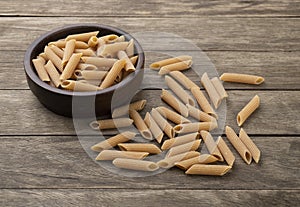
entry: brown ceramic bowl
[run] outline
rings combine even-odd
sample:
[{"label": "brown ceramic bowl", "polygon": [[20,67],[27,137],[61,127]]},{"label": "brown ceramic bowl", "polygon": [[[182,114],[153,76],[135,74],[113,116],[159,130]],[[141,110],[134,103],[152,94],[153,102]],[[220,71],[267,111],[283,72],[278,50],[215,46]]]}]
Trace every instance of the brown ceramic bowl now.
[{"label": "brown ceramic bowl", "polygon": [[[144,73],[144,61],[145,59],[143,50],[140,44],[132,36],[124,31],[114,27],[98,24],[76,24],[55,29],[43,35],[35,40],[28,48],[25,54],[24,63],[24,67],[29,87],[33,93],[45,107],[57,114],[70,117],[110,116],[112,108],[128,103],[140,87]],[[127,41],[128,40],[133,38],[135,41],[135,54],[139,56],[136,66],[136,71],[132,73],[119,83],[103,90],[88,92],[73,92],[53,87],[40,80],[31,61],[39,54],[43,52],[44,48],[49,42],[64,38],[70,34],[83,33],[92,31],[100,31],[98,36],[108,35],[109,34],[124,35]]]}]

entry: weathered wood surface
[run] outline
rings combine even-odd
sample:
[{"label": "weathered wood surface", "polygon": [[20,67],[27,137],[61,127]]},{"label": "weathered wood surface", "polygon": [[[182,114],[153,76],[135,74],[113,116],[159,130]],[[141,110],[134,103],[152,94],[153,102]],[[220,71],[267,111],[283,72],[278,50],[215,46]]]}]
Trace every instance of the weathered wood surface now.
[{"label": "weathered wood surface", "polygon": [[286,0],[284,1],[277,0],[265,1],[261,0],[257,1],[252,0],[244,1],[230,0],[204,1],[182,0],[174,2],[163,0],[147,0],[143,1],[135,0],[128,2],[129,1],[107,0],[100,1],[92,0],[86,0],[84,3],[73,0],[62,3],[58,0],[51,1],[43,0],[24,1],[20,0],[8,0],[6,1],[1,1],[0,15],[5,16],[14,15],[19,16],[91,16],[95,17],[112,16],[116,17],[129,16],[152,17],[160,16],[175,17],[191,17],[204,15],[207,16],[288,16],[299,16],[300,11],[299,8],[300,4],[299,1]]}]

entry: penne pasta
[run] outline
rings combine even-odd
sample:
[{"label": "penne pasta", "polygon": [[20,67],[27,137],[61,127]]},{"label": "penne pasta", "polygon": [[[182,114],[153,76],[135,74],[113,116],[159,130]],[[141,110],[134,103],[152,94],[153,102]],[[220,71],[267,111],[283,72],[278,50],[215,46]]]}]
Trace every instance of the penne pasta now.
[{"label": "penne pasta", "polygon": [[77,82],[79,82],[87,84],[93,85],[98,87],[100,85],[101,81],[102,80],[88,80],[80,79],[82,80],[77,80]]},{"label": "penne pasta", "polygon": [[168,122],[165,118],[162,117],[162,116],[156,109],[152,108],[151,113],[150,113],[153,118],[157,124],[160,128],[162,130],[163,130],[166,135],[170,138],[174,138],[175,134],[173,128]]},{"label": "penne pasta", "polygon": [[159,75],[163,75],[167,74],[172,71],[180,71],[185,70],[190,68],[192,64],[192,60],[186,60],[188,61],[179,62],[168,65],[161,67],[161,69],[159,71]]},{"label": "penne pasta", "polygon": [[72,77],[73,74],[77,66],[80,61],[80,59],[82,55],[81,53],[73,53],[65,67],[61,75],[60,76],[60,80],[66,80]]},{"label": "penne pasta", "polygon": [[114,63],[114,64],[111,69],[108,73],[103,81],[100,86],[101,89],[104,89],[110,87],[114,82],[116,78],[121,71],[124,67],[126,63],[127,62],[123,59],[121,59]]},{"label": "penne pasta", "polygon": [[243,143],[233,130],[233,129],[228,126],[226,126],[225,131],[226,135],[228,139],[236,150],[237,150],[240,155],[247,164],[250,164],[252,159],[252,157],[251,153]]},{"label": "penne pasta", "polygon": [[128,104],[130,105],[125,105],[117,108],[113,110],[112,117],[113,118],[120,117],[125,115],[129,113],[129,110],[133,110],[140,111],[144,108],[147,102],[146,100],[140,100],[135,102]]},{"label": "penne pasta", "polygon": [[113,163],[116,167],[121,168],[133,170],[142,171],[154,171],[159,169],[158,165],[155,163],[150,161],[140,160],[131,159],[123,158],[117,158],[113,160]]},{"label": "penne pasta", "polygon": [[147,143],[121,143],[117,145],[122,151],[126,151],[143,152],[147,152],[151,154],[157,154],[161,153],[161,151],[156,145]]},{"label": "penne pasta", "polygon": [[98,155],[96,158],[96,160],[102,160],[100,161],[107,160],[113,160],[117,158],[123,158],[138,159],[143,159],[150,154],[147,152],[135,152],[127,151],[109,150],[102,150]]},{"label": "penne pasta", "polygon": [[212,163],[218,161],[218,160],[215,156],[208,154],[201,154],[203,155],[196,156],[189,159],[184,160],[179,162],[176,162],[175,165],[181,169],[186,170],[192,166],[192,165],[197,164],[207,164]]},{"label": "penne pasta", "polygon": [[218,161],[219,161],[223,162],[224,160],[222,155],[218,148],[216,143],[210,133],[207,131],[202,130],[200,133],[202,138],[203,139],[208,150],[210,154],[216,157]]},{"label": "penne pasta", "polygon": [[219,136],[216,142],[217,145],[219,150],[221,153],[223,157],[229,166],[233,166],[235,159],[235,157],[225,142],[222,138],[223,137]]},{"label": "penne pasta", "polygon": [[46,70],[44,67],[44,64],[45,60],[40,58],[36,58],[38,59],[33,59],[32,61],[38,75],[41,80],[45,82],[50,82],[50,79]]},{"label": "penne pasta", "polygon": [[75,49],[74,52],[77,53],[82,53],[83,56],[94,57],[96,56],[95,52],[91,49],[89,48],[87,49]]},{"label": "penne pasta", "polygon": [[174,166],[176,162],[178,162],[192,158],[200,155],[200,153],[196,151],[191,151],[183,153],[170,157],[167,157],[162,160],[161,160],[158,162],[157,163],[159,167],[164,168],[170,168]]},{"label": "penne pasta", "polygon": [[126,60],[125,71],[127,71],[131,72],[135,71],[135,68],[131,61],[127,55],[125,51],[118,51],[117,55],[119,59],[124,59]]},{"label": "penne pasta", "polygon": [[220,80],[218,79],[220,78],[215,77],[211,79],[211,82],[221,98],[222,99],[229,97],[228,96],[228,95],[223,86]]},{"label": "penne pasta", "polygon": [[169,109],[165,107],[157,107],[156,110],[159,111],[160,114],[165,118],[175,123],[176,124],[186,123],[190,123],[191,121],[180,115],[172,110]]},{"label": "penne pasta", "polygon": [[172,91],[183,103],[193,105],[191,106],[195,106],[195,103],[193,99],[178,83],[173,79],[169,76],[165,76],[165,81],[167,85]]},{"label": "penne pasta", "polygon": [[151,140],[153,139],[152,134],[142,118],[139,113],[135,110],[129,110],[129,115],[131,119],[132,119],[134,124],[141,134],[145,139]]},{"label": "penne pasta", "polygon": [[199,139],[200,136],[198,132],[194,132],[196,133],[187,134],[182,136],[176,137],[175,138],[166,140],[161,147],[162,150],[166,150],[171,148],[174,147],[187,143],[191,142],[197,139]]},{"label": "penne pasta", "polygon": [[116,41],[119,37],[117,35],[113,34],[108,34],[110,35],[107,35],[100,37],[105,43],[112,43],[116,42]]},{"label": "penne pasta", "polygon": [[184,153],[190,151],[195,151],[199,148],[201,141],[201,140],[197,139],[199,140],[195,140],[191,142],[190,142],[180,145],[170,148],[167,154],[166,153],[166,157],[171,157],[178,154]]},{"label": "penne pasta", "polygon": [[198,120],[198,121],[209,122],[216,122],[216,119],[212,116],[211,116],[195,107],[188,104],[186,105],[188,109],[188,111],[190,116]]},{"label": "penne pasta", "polygon": [[76,41],[75,44],[75,49],[88,49],[89,48],[88,44],[82,41]]},{"label": "penne pasta", "polygon": [[66,39],[66,41],[73,39],[75,39],[77,41],[89,42],[87,41],[93,36],[97,36],[99,32],[100,31],[92,31],[94,32],[90,32],[77,34],[68,35]]},{"label": "penne pasta", "polygon": [[50,47],[46,46],[45,49],[45,51],[44,51],[47,57],[47,59],[51,60],[51,61],[56,68],[61,72],[63,71],[63,68],[61,62],[62,64],[62,61],[54,52]]},{"label": "penne pasta", "polygon": [[40,53],[37,58],[41,57],[42,58],[46,61],[45,62],[49,60],[46,54],[43,52],[44,53]]},{"label": "penne pasta", "polygon": [[116,42],[112,44],[108,44],[102,45],[99,49],[99,55],[104,57],[105,56],[115,54],[119,51],[122,50],[124,51],[127,47],[128,46],[128,42]]},{"label": "penne pasta", "polygon": [[50,45],[52,46],[49,46],[52,50],[58,57],[62,59],[64,54],[64,51],[60,48],[55,45]]},{"label": "penne pasta", "polygon": [[67,40],[63,39],[61,40],[60,40],[53,42],[48,43],[48,46],[54,45],[60,48],[64,48],[66,43],[66,41]]},{"label": "penne pasta", "polygon": [[155,121],[152,117],[148,111],[145,116],[144,121],[150,130],[152,134],[159,144],[160,142],[161,144],[162,139],[164,135],[164,134]]},{"label": "penne pasta", "polygon": [[201,82],[205,89],[211,101],[216,109],[218,108],[221,103],[222,100],[220,96],[215,88],[211,82],[206,72],[202,75],[201,80]]},{"label": "penne pasta", "polygon": [[79,70],[75,70],[74,74],[77,79],[94,80],[100,80],[104,79],[107,74],[107,71],[102,71],[86,70],[82,70],[84,71]]},{"label": "penne pasta", "polygon": [[113,66],[117,61],[117,59],[109,58],[92,57],[83,57],[81,58],[84,63],[90,64],[94,65],[99,68],[104,67],[109,67],[109,68]]},{"label": "penne pasta", "polygon": [[106,42],[103,37],[99,37],[101,38],[98,38],[97,50],[96,51],[96,56],[100,56],[99,57],[101,56],[100,53],[102,50],[103,45],[107,44],[106,43]]},{"label": "penne pasta", "polygon": [[118,118],[114,119],[110,119],[100,120],[94,121],[90,123],[91,128],[96,130],[103,129],[112,129],[126,127],[131,126],[133,122],[133,120],[128,118]]},{"label": "penne pasta", "polygon": [[98,42],[98,38],[95,36],[91,36],[88,41],[88,43],[89,47],[93,47],[92,48],[97,46]]},{"label": "penne pasta", "polygon": [[133,65],[135,65],[138,59],[138,56],[137,55],[132,57],[131,56],[130,61],[131,61]]},{"label": "penne pasta", "polygon": [[[52,42],[48,44],[49,46],[54,45],[60,48],[65,48],[66,44],[67,41],[65,40],[58,40],[60,41]],[[76,41],[75,44],[75,48],[78,49],[85,49],[89,48],[88,44],[84,42],[80,41]]]},{"label": "penne pasta", "polygon": [[83,63],[80,63],[78,64],[76,69],[83,70],[97,70],[97,67],[95,65]]},{"label": "penne pasta", "polygon": [[261,153],[257,146],[255,144],[244,130],[245,129],[241,128],[239,133],[239,137],[240,139],[248,149],[250,152],[252,156],[254,161],[257,163],[259,162]]},{"label": "penne pasta", "polygon": [[128,44],[127,48],[125,50],[128,57],[132,57],[134,54],[134,41],[135,40],[131,39]]},{"label": "penne pasta", "polygon": [[[43,67],[46,63],[45,57],[44,59],[41,55],[39,55],[35,58],[38,59],[40,59],[38,60],[42,63]],[[47,61],[48,61],[48,60],[47,59]]]},{"label": "penne pasta", "polygon": [[191,80],[181,72],[179,71],[173,71],[168,74],[170,75],[177,81],[187,89],[189,89],[189,90],[194,87],[199,88],[199,86],[198,86]]},{"label": "penne pasta", "polygon": [[226,82],[235,82],[239,83],[254,84],[258,85],[264,82],[264,78],[260,76],[244,74],[232,73],[224,73],[220,76],[220,80],[222,80]]},{"label": "penne pasta", "polygon": [[202,130],[210,131],[218,127],[217,122],[192,122],[194,123],[181,124],[174,126],[174,132],[178,134],[184,133],[188,133],[199,132]]},{"label": "penne pasta", "polygon": [[91,150],[99,152],[103,150],[111,149],[112,148],[116,146],[120,143],[126,142],[134,138],[136,134],[137,133],[129,132],[131,131],[126,131],[119,134],[109,138],[96,144],[91,147]]},{"label": "penne pasta", "polygon": [[[66,42],[66,46],[64,50],[62,62],[62,67],[66,67],[65,66],[71,57],[74,52],[75,48],[75,44],[76,40],[72,39]],[[82,56],[81,54],[80,58]]]},{"label": "penne pasta", "polygon": [[190,60],[192,60],[192,58],[193,57],[184,55],[182,56],[174,57],[166,59],[156,62],[152,63],[150,66],[151,69],[157,70],[164,66],[176,63],[185,61]]},{"label": "penne pasta", "polygon": [[238,113],[237,118],[237,122],[238,126],[242,126],[242,125],[253,112],[259,107],[260,103],[260,99],[258,95],[255,95],[249,103]]},{"label": "penne pasta", "polygon": [[185,105],[180,101],[176,98],[170,93],[166,90],[162,89],[161,99],[164,101],[174,109],[178,112],[185,117],[188,117],[188,111]]},{"label": "penne pasta", "polygon": [[185,173],[187,174],[200,175],[209,175],[222,176],[228,172],[231,168],[231,166],[221,165],[214,165],[198,164],[194,164],[196,165],[192,165]]},{"label": "penne pasta", "polygon": [[95,91],[99,90],[99,87],[88,83],[78,82],[80,81],[69,80],[65,80],[61,83],[61,87],[64,89],[75,91],[83,92],[90,91]]},{"label": "penne pasta", "polygon": [[115,41],[116,42],[124,42],[125,41],[125,37],[126,36],[122,35],[118,37],[117,38]]},{"label": "penne pasta", "polygon": [[60,76],[57,70],[54,65],[51,61],[50,59],[45,66],[44,66],[51,80],[51,82],[56,86],[54,87],[59,87],[61,84],[61,82],[59,78]]}]

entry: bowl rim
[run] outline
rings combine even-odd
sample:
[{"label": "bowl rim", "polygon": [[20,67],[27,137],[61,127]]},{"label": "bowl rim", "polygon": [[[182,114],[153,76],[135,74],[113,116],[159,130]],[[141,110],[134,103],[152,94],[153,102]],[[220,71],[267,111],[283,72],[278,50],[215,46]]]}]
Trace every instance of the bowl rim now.
[{"label": "bowl rim", "polygon": [[[77,24],[70,24],[55,28],[43,34],[34,40],[28,47],[25,53],[23,63],[25,72],[30,79],[38,85],[46,90],[56,93],[69,96],[86,96],[97,95],[101,94],[110,93],[114,91],[120,87],[126,86],[137,74],[141,70],[143,70],[144,60],[145,62],[145,57],[143,49],[139,42],[131,35],[123,30],[116,27],[103,24],[93,23],[81,23]],[[135,72],[130,74],[130,75],[120,82],[110,87],[97,91],[85,91],[87,92],[69,91],[65,90],[54,87],[44,82],[39,78],[31,64],[31,55],[34,49],[46,38],[51,35],[54,35],[63,31],[68,31],[68,30],[80,27],[99,27],[99,31],[103,29],[118,33],[125,36],[125,38],[129,38],[134,40],[138,56],[138,60],[136,64],[136,68]]]}]

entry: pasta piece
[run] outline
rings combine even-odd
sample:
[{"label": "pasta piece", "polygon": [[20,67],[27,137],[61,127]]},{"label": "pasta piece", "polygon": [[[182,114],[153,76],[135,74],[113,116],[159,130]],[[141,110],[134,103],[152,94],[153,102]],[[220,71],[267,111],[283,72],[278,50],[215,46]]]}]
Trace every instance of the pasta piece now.
[{"label": "pasta piece", "polygon": [[192,60],[186,60],[188,61],[179,62],[168,65],[161,67],[161,69],[159,71],[159,75],[163,75],[167,74],[172,71],[180,71],[185,70],[190,68],[192,64]]},{"label": "pasta piece", "polygon": [[113,110],[112,117],[113,118],[120,117],[125,115],[128,114],[129,110],[134,110],[139,111],[143,110],[147,102],[146,100],[140,100],[135,102],[128,104],[130,105],[125,105],[117,108]]},{"label": "pasta piece", "polygon": [[191,80],[181,72],[179,71],[173,71],[169,73],[172,77],[187,89],[189,89],[189,90],[194,87],[200,87],[198,86]]},{"label": "pasta piece", "polygon": [[192,166],[192,165],[197,164],[205,164],[212,163],[218,161],[218,160],[215,156],[208,154],[204,154],[188,159],[178,162],[175,163],[175,165],[181,169],[186,170]]},{"label": "pasta piece", "polygon": [[216,142],[219,150],[221,153],[223,157],[229,166],[233,166],[235,159],[235,157],[225,142],[222,138],[223,137],[219,136]]},{"label": "pasta piece", "polygon": [[126,50],[125,50],[128,57],[132,57],[134,54],[134,41],[132,38],[129,42],[127,47]]},{"label": "pasta piece", "polygon": [[82,41],[76,41],[75,44],[75,49],[88,49],[89,48],[88,44]]},{"label": "pasta piece", "polygon": [[174,126],[174,132],[178,134],[184,133],[188,133],[199,132],[202,130],[210,131],[218,127],[217,122],[192,122],[194,123],[181,124]]},{"label": "pasta piece", "polygon": [[131,56],[130,61],[131,61],[133,65],[135,65],[138,59],[138,56],[137,55],[132,57]]},{"label": "pasta piece", "polygon": [[85,70],[83,71],[79,70],[75,70],[74,74],[77,79],[82,79],[82,78],[86,80],[101,80],[107,75],[107,71],[101,71]]},{"label": "pasta piece", "polygon": [[103,150],[104,150],[110,149],[116,146],[120,143],[126,142],[132,139],[136,136],[136,133],[130,132],[131,131],[126,131],[119,134],[109,138],[96,144],[91,147],[91,150],[99,152]]},{"label": "pasta piece", "polygon": [[218,79],[220,78],[215,77],[211,79],[211,82],[221,98],[222,99],[229,97],[228,96],[228,95],[223,86],[220,80]]},{"label": "pasta piece", "polygon": [[60,40],[53,42],[48,43],[48,46],[54,45],[60,48],[64,48],[66,43],[66,41],[67,40],[63,39],[61,40]]},{"label": "pasta piece", "polygon": [[167,154],[166,153],[166,157],[171,157],[175,155],[190,151],[195,151],[199,148],[201,141],[201,140],[197,139],[199,140],[195,140],[191,142],[190,142],[180,145],[170,148]]},{"label": "pasta piece", "polygon": [[75,51],[73,52],[78,53],[82,53],[83,56],[93,57],[96,56],[95,52],[91,49],[89,48],[87,49],[75,49]]},{"label": "pasta piece", "polygon": [[163,117],[175,123],[176,124],[186,123],[190,123],[191,121],[182,116],[175,112],[165,107],[158,107],[156,108]]},{"label": "pasta piece", "polygon": [[124,59],[126,60],[125,71],[127,71],[131,72],[135,71],[135,68],[131,61],[127,55],[125,51],[118,51],[117,55],[119,59]]},{"label": "pasta piece", "polygon": [[203,111],[217,119],[218,119],[218,117],[216,113],[209,103],[208,101],[200,89],[201,88],[196,87],[192,87],[194,88],[191,88],[191,91],[198,103]]},{"label": "pasta piece", "polygon": [[158,165],[155,163],[150,161],[140,160],[131,159],[121,158],[117,158],[113,160],[113,163],[116,167],[121,168],[134,170],[143,171],[154,171],[159,169]]},{"label": "pasta piece", "polygon": [[108,34],[110,35],[106,35],[99,38],[103,39],[105,42],[106,43],[112,43],[116,42],[116,41],[119,37],[117,35],[113,34]]},{"label": "pasta piece", "polygon": [[63,58],[64,52],[63,50],[55,45],[50,45],[52,46],[49,46],[52,50],[59,58]]},{"label": "pasta piece", "polygon": [[118,37],[115,42],[124,42],[125,41],[125,37],[126,36],[122,35]]},{"label": "pasta piece", "polygon": [[77,80],[77,82],[79,82],[87,84],[93,85],[98,87],[100,85],[101,81],[102,80],[87,80],[81,79],[83,80]]},{"label": "pasta piece", "polygon": [[36,70],[37,73],[40,79],[45,82],[49,82],[50,80],[49,76],[48,76],[47,72],[44,67],[44,59],[38,58],[37,59],[33,59],[32,61]]},{"label": "pasta piece", "polygon": [[116,78],[121,71],[124,67],[126,63],[127,62],[123,59],[121,59],[114,63],[113,67],[111,69],[108,73],[103,81],[100,86],[101,89],[104,89],[110,87],[114,82]]},{"label": "pasta piece", "polygon": [[264,82],[264,78],[260,76],[244,74],[232,73],[223,73],[220,78],[220,80],[222,80],[226,82],[235,82],[239,83],[254,84],[258,85]]},{"label": "pasta piece", "polygon": [[188,111],[185,105],[180,101],[176,98],[170,93],[166,90],[162,89],[161,99],[163,100],[174,109],[178,112],[185,117],[188,117]]},{"label": "pasta piece", "polygon": [[178,83],[173,79],[169,76],[165,76],[165,81],[167,85],[182,102],[186,104],[191,104],[189,105],[195,106],[195,103],[193,99]]},{"label": "pasta piece", "polygon": [[101,38],[98,38],[98,42],[97,46],[96,55],[100,57],[101,55],[100,54],[104,45],[106,44],[106,42],[103,37],[99,37]]},{"label": "pasta piece", "polygon": [[[65,48],[66,44],[67,41],[65,40],[60,40],[58,41],[49,43],[48,45],[51,46],[51,45],[55,45],[60,48]],[[80,41],[76,41],[75,46],[76,49],[85,49],[89,48],[88,44],[84,42]]]},{"label": "pasta piece", "polygon": [[145,139],[151,140],[153,139],[152,134],[142,118],[139,113],[135,110],[130,110],[129,113],[129,115],[133,121],[134,124],[137,128],[141,134]]},{"label": "pasta piece", "polygon": [[104,56],[114,54],[121,50],[125,50],[127,48],[128,44],[128,42],[115,42],[117,43],[110,44],[106,44],[101,46],[99,49],[100,50],[99,55]]},{"label": "pasta piece", "polygon": [[221,165],[214,165],[198,164],[194,164],[196,165],[192,165],[185,173],[187,174],[200,175],[207,175],[222,176],[228,172],[231,168],[231,166]]},{"label": "pasta piece", "polygon": [[94,121],[90,123],[91,128],[92,128],[96,130],[101,129],[112,129],[126,127],[131,126],[133,122],[133,120],[128,118],[119,118],[115,119],[109,119]]},{"label": "pasta piece", "polygon": [[109,68],[113,66],[117,61],[117,59],[109,58],[90,57],[83,57],[81,58],[84,63],[95,65],[95,66],[100,68],[103,67],[109,67]]},{"label": "pasta piece", "polygon": [[258,95],[255,95],[249,103],[238,113],[237,118],[237,122],[238,126],[242,126],[242,125],[253,112],[259,107],[260,103],[260,99]]},{"label": "pasta piece", "polygon": [[192,106],[188,104],[186,105],[188,109],[188,111],[190,116],[198,120],[198,121],[209,122],[216,122],[216,119],[212,116],[211,116],[195,107]]},{"label": "pasta piece", "polygon": [[174,138],[175,134],[173,128],[168,122],[166,119],[161,116],[161,115],[156,109],[152,108],[151,113],[150,113],[153,118],[160,128],[161,129],[163,130],[166,135],[170,138]]},{"label": "pasta piece", "polygon": [[144,120],[144,121],[150,130],[152,134],[159,144],[160,142],[161,144],[162,139],[164,135],[162,131],[157,124],[150,114],[151,113],[147,112],[145,117]]},{"label": "pasta piece", "polygon": [[210,133],[206,131],[202,130],[200,133],[202,138],[203,139],[208,150],[210,154],[216,157],[218,161],[219,161],[223,162],[224,160],[222,155],[218,148],[216,143]]},{"label": "pasta piece", "polygon": [[[66,46],[64,52],[62,62],[62,66],[64,67],[67,63],[71,57],[74,52],[75,48],[75,44],[76,40],[72,39],[66,42]],[[81,55],[80,58],[82,55],[81,53]]]},{"label": "pasta piece", "polygon": [[66,39],[66,41],[73,39],[75,39],[77,41],[89,42],[87,41],[93,36],[97,36],[99,32],[100,31],[94,31],[92,32],[82,33],[78,34],[68,35]]},{"label": "pasta piece", "polygon": [[97,70],[98,69],[95,65],[83,63],[79,63],[77,66],[77,69],[82,70]]},{"label": "pasta piece", "polygon": [[252,157],[251,153],[243,143],[233,130],[233,129],[228,126],[226,126],[225,131],[226,135],[228,139],[234,147],[235,148],[246,163],[249,164],[251,163]]},{"label": "pasta piece", "polygon": [[117,158],[123,158],[138,159],[143,159],[150,154],[147,152],[135,152],[127,151],[109,150],[102,150],[98,155],[96,158],[96,160],[113,160]]},{"label": "pasta piece", "polygon": [[217,109],[221,103],[222,100],[220,96],[215,88],[211,82],[206,72],[202,75],[201,80],[201,82],[204,87],[206,91],[209,96],[209,97],[214,105],[215,108]]},{"label": "pasta piece", "polygon": [[174,57],[166,59],[156,62],[152,63],[150,66],[151,69],[157,70],[164,66],[176,63],[185,61],[190,60],[192,60],[192,57],[190,56],[184,55],[182,56]]},{"label": "pasta piece", "polygon": [[81,53],[73,53],[65,67],[65,68],[60,76],[60,80],[66,80],[70,78],[73,74],[77,66],[80,61],[80,59],[82,55]]},{"label": "pasta piece", "polygon": [[176,155],[171,157],[167,157],[162,160],[161,160],[158,162],[157,163],[159,167],[164,168],[170,168],[174,166],[176,162],[177,162],[189,159],[193,157],[199,156],[200,154],[199,152],[195,151],[189,151],[191,152],[187,152]]},{"label": "pasta piece", "polygon": [[45,62],[49,60],[46,54],[44,52],[42,53],[41,53],[38,55],[38,59],[40,57],[44,59],[45,61]]},{"label": "pasta piece", "polygon": [[51,60],[51,61],[60,72],[64,71],[63,70],[62,63],[61,65],[62,61],[54,52],[50,47],[46,46],[45,49],[45,53],[48,59]]},{"label": "pasta piece", "polygon": [[259,162],[261,153],[257,146],[255,144],[244,130],[245,129],[241,128],[239,133],[239,137],[240,139],[248,149],[250,152],[255,162],[257,163]]},{"label": "pasta piece", "polygon": [[171,148],[174,147],[190,142],[195,141],[193,140],[199,139],[200,136],[198,132],[194,132],[196,133],[187,134],[182,136],[176,137],[175,138],[166,140],[161,147],[162,150],[166,150]]},{"label": "pasta piece", "polygon": [[44,66],[47,72],[50,77],[51,81],[55,86],[55,87],[59,87],[61,84],[61,82],[59,78],[60,76],[57,70],[54,65],[51,61],[50,59],[45,66]]},{"label": "pasta piece", "polygon": [[157,154],[161,153],[161,151],[156,145],[147,143],[121,143],[117,146],[123,151],[128,151],[143,152],[147,152],[151,154]]},{"label": "pasta piece", "polygon": [[99,87],[88,83],[78,82],[80,81],[69,80],[65,80],[61,83],[61,87],[64,89],[75,91],[83,92],[90,91],[95,91],[99,90]]},{"label": "pasta piece", "polygon": [[46,60],[41,56],[39,55],[35,58],[38,59],[44,67],[45,63],[46,65]]},{"label": "pasta piece", "polygon": [[91,36],[88,41],[88,43],[89,47],[93,47],[92,48],[97,46],[98,42],[98,38],[95,36]]}]

